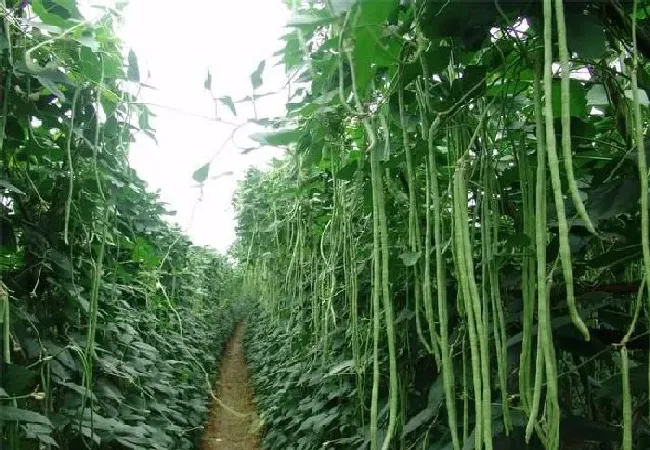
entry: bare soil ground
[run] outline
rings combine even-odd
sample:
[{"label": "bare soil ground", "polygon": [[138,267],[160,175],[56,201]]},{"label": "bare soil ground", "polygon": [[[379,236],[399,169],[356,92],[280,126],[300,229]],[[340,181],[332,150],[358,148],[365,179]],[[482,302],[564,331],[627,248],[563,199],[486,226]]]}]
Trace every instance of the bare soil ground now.
[{"label": "bare soil ground", "polygon": [[259,443],[257,432],[258,418],[253,399],[253,391],[250,384],[248,370],[244,356],[242,344],[244,324],[239,324],[227,346],[221,362],[221,372],[215,394],[219,401],[214,401],[202,445],[202,450],[259,450]]}]

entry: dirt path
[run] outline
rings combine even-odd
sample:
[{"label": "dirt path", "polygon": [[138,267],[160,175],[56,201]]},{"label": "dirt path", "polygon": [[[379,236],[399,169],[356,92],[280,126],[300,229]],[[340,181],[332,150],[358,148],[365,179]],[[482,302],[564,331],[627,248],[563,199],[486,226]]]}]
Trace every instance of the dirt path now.
[{"label": "dirt path", "polygon": [[215,393],[219,401],[214,401],[205,435],[203,439],[202,450],[257,450],[259,446],[256,430],[258,422],[246,363],[244,357],[242,342],[244,324],[238,324],[228,344],[222,358],[219,382]]}]

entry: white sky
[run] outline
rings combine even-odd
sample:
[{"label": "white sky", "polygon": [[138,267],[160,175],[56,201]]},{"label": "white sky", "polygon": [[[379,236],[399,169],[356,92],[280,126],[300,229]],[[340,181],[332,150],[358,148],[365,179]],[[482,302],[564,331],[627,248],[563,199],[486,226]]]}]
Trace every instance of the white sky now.
[{"label": "white sky", "polygon": [[[249,77],[262,59],[267,59],[263,85],[259,93],[279,90],[285,83],[284,68],[269,59],[274,52],[282,48],[280,37],[288,31],[284,26],[290,13],[281,0],[197,0],[178,3],[167,0],[131,0],[125,11],[126,24],[119,33],[127,46],[135,51],[139,60],[141,79],[152,73],[147,82],[157,90],[144,89],[139,101],[163,105],[190,113],[184,114],[166,108],[150,107],[157,117],[151,119],[159,145],[145,136],[139,136],[130,153],[131,164],[153,191],[160,189],[162,199],[178,214],[170,219],[182,226],[196,244],[210,246],[224,252],[234,240],[234,214],[231,203],[236,184],[250,165],[262,166],[279,153],[278,149],[262,148],[243,156],[233,143],[226,145],[211,165],[210,176],[231,171],[235,174],[206,182],[201,203],[197,201],[201,194],[192,178],[193,172],[211,159],[233,130],[230,126],[194,116],[215,117],[214,104],[204,85],[208,68],[212,74],[212,90],[215,96],[230,95],[235,101],[253,93]],[[260,101],[257,105],[258,117],[282,116],[287,92]],[[219,115],[225,120],[240,123],[254,116],[250,104],[238,104],[238,117],[233,117],[223,105],[219,109]],[[258,130],[255,126],[247,126],[237,132],[235,140],[239,146],[249,147],[253,144],[246,136]]]}]

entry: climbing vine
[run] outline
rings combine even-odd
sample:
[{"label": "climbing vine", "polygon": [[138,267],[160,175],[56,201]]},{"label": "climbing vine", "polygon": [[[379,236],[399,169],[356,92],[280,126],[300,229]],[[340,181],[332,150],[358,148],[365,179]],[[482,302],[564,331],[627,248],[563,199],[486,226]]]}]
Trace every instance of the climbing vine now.
[{"label": "climbing vine", "polygon": [[[237,193],[238,239],[233,249],[244,273],[244,292],[261,300],[247,338],[256,392],[266,427],[266,448],[462,449],[521,448],[565,449],[642,448],[648,445],[648,322],[644,299],[649,269],[647,181],[645,142],[649,85],[650,27],[645,2],[568,2],[545,0],[515,2],[359,1],[291,4],[294,11],[280,56],[292,80],[286,117],[272,119],[263,143],[287,148],[287,155],[267,171],[252,170]],[[271,378],[273,364],[286,377]]]},{"label": "climbing vine", "polygon": [[0,316],[2,359],[0,371],[0,447],[8,449],[197,449],[221,349],[238,316],[230,301],[237,272],[226,257],[196,245],[165,217],[172,214],[128,165],[129,144],[138,132],[155,138],[148,108],[135,100],[141,81],[136,54],[125,50],[115,34],[121,10],[109,8],[93,22],[82,16],[76,1],[0,1],[0,273]]}]

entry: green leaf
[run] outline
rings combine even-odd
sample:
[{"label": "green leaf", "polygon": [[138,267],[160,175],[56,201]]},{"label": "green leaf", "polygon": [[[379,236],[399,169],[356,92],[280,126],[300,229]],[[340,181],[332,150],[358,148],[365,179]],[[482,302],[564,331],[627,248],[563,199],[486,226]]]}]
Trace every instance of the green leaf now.
[{"label": "green leaf", "polygon": [[76,5],[75,0],[33,0],[29,3],[32,9],[45,24],[52,25],[65,29],[70,28],[74,22],[70,19],[79,20],[83,18]]},{"label": "green leaf", "polygon": [[52,428],[48,426],[37,423],[27,423],[21,426],[25,431],[25,437],[28,439],[36,439],[45,444],[51,445],[59,449],[58,443],[51,437]]},{"label": "green leaf", "polygon": [[405,266],[410,267],[415,265],[419,259],[420,257],[420,252],[407,252],[401,254],[400,257],[402,260]]},{"label": "green leaf", "polygon": [[94,52],[99,51],[100,47],[100,45],[98,41],[94,38],[91,36],[86,36],[84,35],[72,38],[83,46],[93,51]]},{"label": "green leaf", "polygon": [[235,117],[237,115],[235,106],[233,101],[231,97],[229,96],[223,96],[218,98],[218,100],[228,108]]},{"label": "green leaf", "polygon": [[406,436],[412,432],[416,430],[425,424],[431,421],[434,416],[435,412],[431,408],[427,407],[427,408],[421,411],[416,415],[409,419],[405,426],[404,425],[402,436]]},{"label": "green leaf", "polygon": [[41,442],[45,444],[50,445],[57,448],[60,448],[58,443],[51,436],[47,434],[37,434],[35,437]]},{"label": "green leaf", "polygon": [[354,367],[354,361],[352,360],[347,360],[340,363],[335,366],[327,373],[326,377],[337,375],[345,372],[346,373],[352,373],[347,370]]},{"label": "green leaf", "polygon": [[211,90],[212,86],[212,76],[210,72],[208,70],[206,78],[204,82],[204,88],[209,91]]},{"label": "green leaf", "polygon": [[38,373],[20,365],[8,363],[4,363],[0,368],[0,382],[2,386],[9,395],[12,396],[26,395],[30,392],[38,375]]},{"label": "green leaf", "polygon": [[12,406],[4,405],[0,409],[0,421],[13,421],[17,422],[40,423],[52,427],[52,424],[48,418],[36,412],[17,408]]},{"label": "green leaf", "polygon": [[435,381],[430,387],[428,395],[428,407],[436,411],[440,408],[444,399],[444,385],[442,376],[438,376]]},{"label": "green leaf", "polygon": [[600,59],[604,54],[606,46],[605,32],[601,21],[595,15],[573,14],[567,14],[566,18],[567,26],[567,43],[570,51],[575,52],[582,57],[586,59]]},{"label": "green leaf", "polygon": [[575,442],[584,442],[588,441],[595,442],[620,442],[620,431],[616,428],[605,423],[592,420],[586,417],[571,415],[567,415],[562,417],[560,426],[563,431],[563,435]]},{"label": "green leaf", "polygon": [[65,101],[65,96],[58,85],[59,84],[64,84],[70,86],[75,86],[75,84],[65,73],[58,69],[55,64],[49,64],[44,67],[41,67],[36,63],[32,59],[29,53],[25,52],[24,58],[15,62],[14,67],[16,71],[30,74],[36,78],[40,83],[63,101]]},{"label": "green leaf", "polygon": [[532,244],[532,240],[529,236],[522,232],[518,232],[513,234],[509,236],[504,247],[513,249],[516,248],[523,248],[528,247]]},{"label": "green leaf", "polygon": [[606,92],[602,84],[594,84],[588,92],[586,97],[587,101],[587,106],[609,106],[609,101],[607,97]]},{"label": "green leaf", "polygon": [[298,67],[302,61],[304,55],[301,49],[298,30],[294,30],[281,38],[285,41],[285,45],[283,49],[275,53],[274,56],[283,56],[282,61],[284,64],[287,71],[291,70]]},{"label": "green leaf", "polygon": [[[638,92],[639,104],[643,106],[647,106],[650,105],[650,100],[649,102],[648,96],[645,90],[639,89]],[[633,95],[632,90],[625,90],[624,93],[627,98],[631,101],[633,101]]]},{"label": "green leaf", "polygon": [[342,167],[338,172],[336,176],[340,179],[347,180],[353,180],[354,176],[358,169],[358,162],[359,161],[355,160],[350,163]]},{"label": "green leaf", "polygon": [[97,55],[90,48],[86,47],[82,47],[80,50],[80,59],[82,74],[90,80],[94,82],[99,83],[101,80],[102,75],[101,70],[101,61]]},{"label": "green leaf", "polygon": [[59,87],[48,78],[41,75],[35,75],[35,78],[45,87],[51,92],[63,101],[67,100],[66,99],[65,95],[59,88]]},{"label": "green leaf", "polygon": [[472,93],[471,98],[481,95],[485,89],[486,75],[486,67],[479,65],[468,65],[463,72],[463,77],[453,81],[451,91],[454,102],[458,101],[470,92]]},{"label": "green leaf", "polygon": [[140,82],[140,74],[139,70],[137,57],[134,51],[130,50],[128,54],[128,61],[127,78],[129,81],[133,81]]},{"label": "green leaf", "polygon": [[333,12],[338,15],[342,14],[346,12],[354,5],[355,1],[356,0],[331,0],[330,2]]},{"label": "green leaf", "polygon": [[253,89],[256,89],[263,85],[263,81],[262,76],[265,68],[266,62],[265,60],[261,60],[256,69],[250,76],[251,82]]},{"label": "green leaf", "polygon": [[383,34],[384,26],[388,18],[398,5],[397,0],[387,0],[379,2],[371,0],[360,0],[358,4],[359,10],[354,28],[352,59],[356,85],[359,95],[364,96],[373,75],[372,67],[375,61],[378,47]]},{"label": "green leaf", "polygon": [[0,217],[0,246],[15,252],[17,244],[16,235],[11,221],[3,217]]},{"label": "green leaf", "polygon": [[285,146],[298,141],[303,134],[303,129],[287,129],[269,133],[254,133],[248,137],[254,141],[263,145],[280,146]]},{"label": "green leaf", "polygon": [[388,40],[388,42],[384,44],[380,44],[377,48],[377,52],[376,54],[374,63],[379,67],[387,67],[394,66],[399,64],[399,58],[402,47],[402,43],[397,39],[393,38]]},{"label": "green leaf", "polygon": [[209,175],[210,163],[208,162],[198,169],[193,173],[193,178],[196,182],[201,183],[205,182]]},{"label": "green leaf", "polygon": [[287,25],[289,27],[315,27],[325,25],[333,22],[334,18],[322,14],[318,16],[316,12],[313,14],[295,14],[288,20]]},{"label": "green leaf", "polygon": [[[616,179],[599,184],[586,191],[588,199],[586,207],[589,215],[593,220],[602,220],[612,218],[624,213],[629,213],[636,210],[638,206],[638,197],[640,190],[640,183],[637,177],[627,177]],[[569,212],[574,212],[572,207]]]},{"label": "green leaf", "polygon": [[25,195],[25,193],[19,189],[17,188],[11,183],[8,180],[0,178],[0,189],[3,189],[9,192],[10,192],[18,194]]},{"label": "green leaf", "polygon": [[424,55],[429,74],[435,74],[443,72],[448,66],[451,56],[451,47],[445,46],[441,46],[435,47],[433,46],[427,50]]},{"label": "green leaf", "polygon": [[[571,79],[569,91],[570,93],[570,115],[574,117],[582,117],[585,115],[587,102],[585,89],[582,83],[578,80]],[[560,80],[554,80],[552,87],[553,116],[557,118],[561,116],[561,84]]]},{"label": "green leaf", "polygon": [[592,268],[601,269],[623,264],[628,263],[638,258],[642,255],[642,252],[640,244],[636,244],[632,245],[621,247],[617,247],[605,253],[600,254],[586,261],[587,265]]}]

